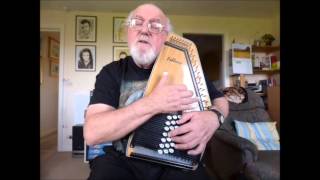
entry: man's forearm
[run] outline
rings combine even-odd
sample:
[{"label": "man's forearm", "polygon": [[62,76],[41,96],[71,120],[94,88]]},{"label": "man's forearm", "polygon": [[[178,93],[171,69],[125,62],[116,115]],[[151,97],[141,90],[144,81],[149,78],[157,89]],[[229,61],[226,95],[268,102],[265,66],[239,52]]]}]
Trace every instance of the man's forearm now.
[{"label": "man's forearm", "polygon": [[98,144],[103,142],[116,140],[121,138],[131,132],[153,116],[158,113],[155,105],[152,105],[148,98],[143,98],[126,107],[120,109],[114,110],[105,111],[93,114],[87,114],[86,121],[84,130],[86,142],[89,145]]},{"label": "man's forearm", "polygon": [[229,112],[229,105],[227,99],[224,97],[219,97],[221,98],[216,98],[213,102],[213,106],[218,109],[222,114],[223,112],[224,117],[228,117],[227,116]]}]

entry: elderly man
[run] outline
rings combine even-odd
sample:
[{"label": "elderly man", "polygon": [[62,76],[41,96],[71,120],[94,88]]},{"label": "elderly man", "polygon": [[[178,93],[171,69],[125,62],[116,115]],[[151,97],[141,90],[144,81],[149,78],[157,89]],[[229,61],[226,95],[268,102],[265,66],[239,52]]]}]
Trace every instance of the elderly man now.
[{"label": "elderly man", "polygon": [[[146,161],[126,157],[124,153],[127,139],[131,132],[157,114],[190,109],[191,104],[198,101],[193,95],[192,91],[188,90],[185,85],[170,85],[167,83],[168,77],[164,75],[156,87],[150,95],[144,97],[142,96],[154,63],[171,29],[170,21],[160,8],[152,4],[144,4],[139,6],[130,13],[127,20],[128,24],[128,44],[131,55],[122,60],[113,62],[105,66],[97,76],[94,90],[87,110],[84,131],[84,136],[87,144],[92,145],[102,143],[108,141],[113,141],[113,146],[107,147],[103,150],[107,153],[96,158],[91,162],[91,171],[89,179],[144,179],[148,180],[153,179],[209,179],[202,164],[194,171],[187,171]],[[200,154],[205,150],[206,144],[219,126],[218,114],[213,111],[203,111],[199,112],[192,112],[183,114],[180,122],[185,124],[170,132],[170,136],[176,143],[175,149],[188,150],[188,154],[195,155]],[[213,107],[226,116],[228,112],[228,105],[222,93],[218,92],[211,83],[207,83],[209,93],[213,103]]]}]

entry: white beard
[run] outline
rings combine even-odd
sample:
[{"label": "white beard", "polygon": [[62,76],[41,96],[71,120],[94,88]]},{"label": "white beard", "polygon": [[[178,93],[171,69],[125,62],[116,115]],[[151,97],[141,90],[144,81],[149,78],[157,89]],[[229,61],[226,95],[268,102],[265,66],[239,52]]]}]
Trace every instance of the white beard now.
[{"label": "white beard", "polygon": [[152,48],[148,49],[145,53],[141,53],[137,47],[136,45],[132,45],[132,48],[130,48],[130,53],[136,63],[143,66],[148,66],[152,64],[155,60],[157,56],[157,55],[154,49]]}]

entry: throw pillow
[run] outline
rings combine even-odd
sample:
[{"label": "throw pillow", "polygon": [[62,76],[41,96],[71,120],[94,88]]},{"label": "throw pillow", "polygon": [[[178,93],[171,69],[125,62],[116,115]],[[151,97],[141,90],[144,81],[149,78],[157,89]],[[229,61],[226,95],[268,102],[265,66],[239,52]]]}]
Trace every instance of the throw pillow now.
[{"label": "throw pillow", "polygon": [[258,150],[279,150],[280,148],[280,141],[279,143],[280,138],[276,127],[276,122],[258,122],[254,123],[244,122],[236,120],[234,120],[236,129],[238,136],[249,140],[257,146]]}]

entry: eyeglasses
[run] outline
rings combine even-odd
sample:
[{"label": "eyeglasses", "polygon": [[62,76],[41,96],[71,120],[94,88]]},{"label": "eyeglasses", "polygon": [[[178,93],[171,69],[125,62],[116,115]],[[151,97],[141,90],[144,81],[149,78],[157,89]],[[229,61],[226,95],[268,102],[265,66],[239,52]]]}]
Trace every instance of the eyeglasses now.
[{"label": "eyeglasses", "polygon": [[[159,22],[155,21],[151,21],[153,20],[149,21],[147,25],[149,32],[157,34],[160,33],[165,30],[164,28],[165,26]],[[142,19],[136,18],[132,18],[130,21],[129,19],[128,26],[131,28],[135,30],[140,30],[142,29],[144,24],[144,20]]]}]

